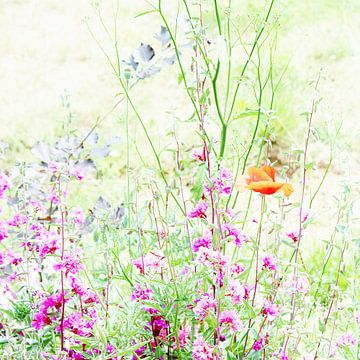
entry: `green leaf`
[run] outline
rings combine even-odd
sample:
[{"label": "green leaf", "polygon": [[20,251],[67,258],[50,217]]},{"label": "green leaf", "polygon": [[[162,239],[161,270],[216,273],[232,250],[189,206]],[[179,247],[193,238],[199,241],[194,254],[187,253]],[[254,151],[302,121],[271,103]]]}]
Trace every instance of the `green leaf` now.
[{"label": "green leaf", "polygon": [[243,302],[243,303],[245,307],[246,312],[250,319],[252,319],[256,317],[256,315],[251,305],[246,301]]}]

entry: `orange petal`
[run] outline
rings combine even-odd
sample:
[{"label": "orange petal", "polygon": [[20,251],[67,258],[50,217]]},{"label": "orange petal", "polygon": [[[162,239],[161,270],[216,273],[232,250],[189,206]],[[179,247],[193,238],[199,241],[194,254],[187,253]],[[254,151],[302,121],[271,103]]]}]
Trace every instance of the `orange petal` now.
[{"label": "orange petal", "polygon": [[250,181],[251,182],[268,181],[272,181],[272,179],[266,172],[261,169],[255,167],[251,167],[248,169],[248,173]]},{"label": "orange petal", "polygon": [[260,169],[266,173],[273,181],[275,181],[275,177],[276,171],[273,167],[269,166],[262,166]]},{"label": "orange petal", "polygon": [[288,183],[282,183],[270,181],[261,181],[257,182],[252,182],[246,187],[254,192],[258,192],[262,194],[269,195],[273,194],[279,191],[283,192],[286,197],[290,196],[293,191],[294,191],[292,185]]},{"label": "orange petal", "polygon": [[281,190],[284,194],[285,196],[289,197],[292,193],[294,190],[292,185],[288,183],[285,183],[281,189]]},{"label": "orange petal", "polygon": [[251,182],[247,187],[247,188],[255,192],[258,192],[262,194],[270,195],[275,193],[280,190],[283,186],[285,184],[272,181],[259,181],[255,182]]}]

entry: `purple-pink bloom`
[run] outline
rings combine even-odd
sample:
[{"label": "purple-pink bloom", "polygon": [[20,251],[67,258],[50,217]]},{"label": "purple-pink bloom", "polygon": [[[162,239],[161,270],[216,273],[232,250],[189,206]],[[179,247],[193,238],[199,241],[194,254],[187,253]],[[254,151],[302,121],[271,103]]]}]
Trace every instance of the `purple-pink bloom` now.
[{"label": "purple-pink bloom", "polygon": [[349,332],[341,335],[337,341],[336,344],[338,347],[353,346],[357,345],[357,341],[355,337]]},{"label": "purple-pink bloom", "polygon": [[263,261],[262,267],[263,271],[265,269],[268,269],[272,271],[276,271],[277,269],[277,260],[273,255],[269,254],[268,254],[263,257],[262,258],[262,263]]},{"label": "purple-pink bloom", "polygon": [[0,173],[0,198],[1,200],[4,196],[5,191],[9,189],[10,187],[10,180],[8,176],[3,173]]},{"label": "purple-pink bloom", "polygon": [[0,220],[0,241],[2,241],[7,238],[9,237],[8,227],[6,223],[4,221]]},{"label": "purple-pink bloom", "polygon": [[12,218],[13,219],[8,220],[8,225],[14,227],[18,227],[18,226],[26,224],[28,222],[28,218],[27,216],[20,213],[16,213]]},{"label": "purple-pink bloom", "polygon": [[305,294],[309,292],[310,288],[310,284],[307,278],[305,277],[301,277],[295,278],[294,275],[289,275],[287,280],[284,284],[285,287],[289,288],[289,290],[293,293],[298,292],[296,293],[301,293]]},{"label": "purple-pink bloom", "polygon": [[245,298],[246,293],[245,292],[245,288],[241,285],[239,281],[235,280],[230,280],[228,286],[229,294],[231,297],[233,304],[238,304],[242,303]]},{"label": "purple-pink bloom", "polygon": [[227,223],[222,226],[222,228],[225,237],[231,237],[234,241],[234,242],[237,247],[241,247],[248,239],[247,235],[246,235],[241,231],[235,227]]},{"label": "purple-pink bloom", "polygon": [[195,300],[196,305],[193,310],[196,315],[200,317],[200,319],[205,319],[209,310],[214,309],[216,306],[216,302],[208,293],[204,293],[201,297]]},{"label": "purple-pink bloom", "polygon": [[223,255],[220,251],[212,250],[214,249],[209,249],[204,247],[200,247],[198,252],[197,255],[197,260],[199,263],[211,268],[217,268],[219,269],[228,265],[230,260],[228,256]]},{"label": "purple-pink bloom", "polygon": [[[191,327],[188,325],[187,324],[184,328],[179,330],[178,333],[179,344],[181,349],[185,348],[190,338],[191,331]],[[174,345],[174,350],[177,350],[177,344],[175,340]]]},{"label": "purple-pink bloom", "polygon": [[62,271],[61,270],[65,271],[65,277],[67,277],[69,273],[74,274],[78,273],[79,271],[83,269],[83,265],[82,265],[77,252],[73,252],[67,251],[64,255],[62,260],[58,263],[54,265],[54,269],[58,271]]},{"label": "purple-pink bloom", "polygon": [[152,293],[153,293],[151,289],[145,287],[144,290],[139,283],[136,283],[134,286],[134,290],[131,296],[131,300],[134,301],[144,300],[148,300],[152,299]]},{"label": "purple-pink bloom", "polygon": [[242,328],[242,324],[240,320],[239,314],[234,310],[225,310],[219,314],[219,320],[220,324],[224,325],[224,324],[230,327],[230,332],[233,333],[241,330]]},{"label": "purple-pink bloom", "polygon": [[73,212],[73,216],[74,222],[77,227],[81,227],[85,222],[85,215],[81,207],[79,207],[79,206],[75,208]]},{"label": "purple-pink bloom", "polygon": [[158,251],[153,251],[137,259],[133,260],[133,265],[140,270],[141,273],[144,273],[146,268],[152,269],[160,271],[166,264],[166,260],[162,252]]},{"label": "purple-pink bloom", "polygon": [[203,237],[198,238],[194,239],[192,246],[192,250],[195,252],[198,252],[200,247],[211,248],[212,246],[212,232],[207,229],[206,229]]},{"label": "purple-pink bloom", "polygon": [[266,339],[264,336],[261,336],[260,339],[256,340],[253,345],[253,350],[257,352],[262,350],[265,345]]},{"label": "purple-pink bloom", "polygon": [[279,311],[277,305],[266,299],[264,299],[263,302],[263,308],[261,312],[265,318],[266,316],[269,321],[273,321],[279,314]]},{"label": "purple-pink bloom", "polygon": [[233,265],[232,265],[230,269],[230,272],[234,274],[239,274],[245,271],[245,267],[242,263],[238,263]]},{"label": "purple-pink bloom", "polygon": [[192,210],[187,214],[189,218],[203,218],[205,219],[207,217],[206,212],[208,208],[208,204],[204,201],[199,201],[198,203],[193,210]]},{"label": "purple-pink bloom", "polygon": [[197,335],[193,345],[192,355],[194,360],[212,360],[214,359],[213,352],[214,348],[212,346],[205,342],[204,338],[200,335]]},{"label": "purple-pink bloom", "polygon": [[192,158],[202,162],[206,160],[206,156],[204,147],[200,147],[202,148],[194,148],[192,151],[192,155],[191,153]]},{"label": "purple-pink bloom", "polygon": [[76,167],[72,169],[70,173],[73,176],[78,180],[81,181],[84,179],[85,175],[83,171],[78,167]]},{"label": "purple-pink bloom", "polygon": [[48,166],[48,170],[49,170],[51,174],[55,174],[57,173],[59,169],[57,163],[54,161],[49,161]]}]

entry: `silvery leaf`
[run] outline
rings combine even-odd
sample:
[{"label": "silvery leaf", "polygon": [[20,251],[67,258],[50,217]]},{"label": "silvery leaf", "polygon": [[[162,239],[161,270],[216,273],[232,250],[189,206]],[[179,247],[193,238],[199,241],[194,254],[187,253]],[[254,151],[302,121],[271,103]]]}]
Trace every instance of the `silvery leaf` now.
[{"label": "silvery leaf", "polygon": [[160,41],[163,47],[169,43],[170,43],[171,39],[170,35],[166,27],[162,26],[161,27],[160,33],[155,35],[155,38]]}]

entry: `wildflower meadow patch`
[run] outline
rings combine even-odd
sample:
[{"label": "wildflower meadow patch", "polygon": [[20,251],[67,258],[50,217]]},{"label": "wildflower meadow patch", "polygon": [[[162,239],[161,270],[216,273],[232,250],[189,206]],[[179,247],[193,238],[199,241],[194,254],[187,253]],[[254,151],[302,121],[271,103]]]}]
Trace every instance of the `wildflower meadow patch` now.
[{"label": "wildflower meadow patch", "polygon": [[[353,184],[341,178],[336,186],[332,177],[333,160],[340,154],[341,125],[334,122],[324,129],[319,108],[321,99],[320,84],[325,80],[320,67],[304,87],[308,101],[293,129],[297,143],[285,136],[281,139],[278,93],[284,81],[292,81],[286,65],[277,63],[278,29],[281,25],[281,6],[275,1],[256,2],[255,9],[244,9],[231,1],[146,1],[147,8],[135,16],[145,22],[149,17],[157,19],[158,31],[126,53],[121,45],[122,23],[118,5],[112,9],[113,22],[104,21],[102,2],[93,2],[93,17],[83,25],[107,63],[116,83],[116,102],[108,114],[90,121],[85,128],[79,129],[67,96],[64,101],[66,114],[59,137],[53,143],[48,139],[38,139],[26,158],[13,161],[6,143],[1,146],[2,159],[7,160],[0,173],[0,359],[76,359],[193,359],[197,360],[240,359],[359,359],[359,334],[360,312],[358,288],[359,242],[354,208],[358,192]],[[187,106],[166,109],[167,124],[150,124],[151,114],[137,107],[144,97],[156,103],[158,94],[139,91],[163,73],[167,78],[159,92],[166,93],[168,84],[175,84]],[[325,167],[318,167],[315,146],[320,140],[331,156]],[[108,117],[116,112],[118,119],[110,134],[101,130]],[[245,10],[252,15],[245,21],[242,14]],[[326,187],[336,187],[336,194],[330,193]],[[119,170],[117,161],[125,165]]]}]

